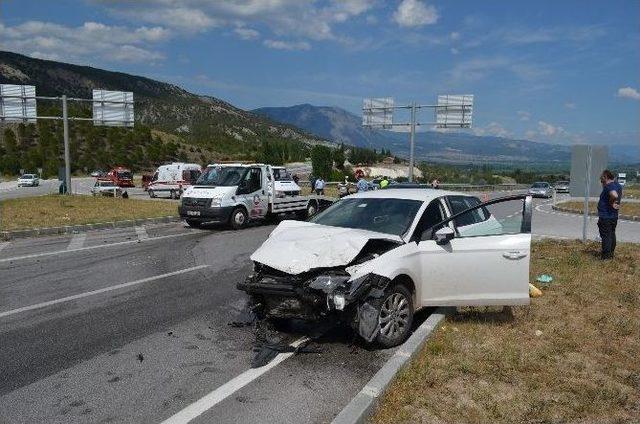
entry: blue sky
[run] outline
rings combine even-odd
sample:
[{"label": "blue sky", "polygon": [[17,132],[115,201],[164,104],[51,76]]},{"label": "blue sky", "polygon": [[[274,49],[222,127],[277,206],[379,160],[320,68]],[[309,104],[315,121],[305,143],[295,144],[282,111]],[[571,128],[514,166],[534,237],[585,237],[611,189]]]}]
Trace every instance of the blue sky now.
[{"label": "blue sky", "polygon": [[640,144],[640,0],[585,1],[431,0],[238,0],[220,1],[190,0],[115,0],[57,1],[5,0],[0,3],[0,48],[34,56],[134,73],[174,83],[193,92],[215,96],[247,109],[265,106],[286,106],[302,103],[339,106],[359,115],[363,97],[393,96],[397,103],[413,101],[432,104],[438,94],[476,94],[474,133],[482,135],[495,135],[558,143]]}]

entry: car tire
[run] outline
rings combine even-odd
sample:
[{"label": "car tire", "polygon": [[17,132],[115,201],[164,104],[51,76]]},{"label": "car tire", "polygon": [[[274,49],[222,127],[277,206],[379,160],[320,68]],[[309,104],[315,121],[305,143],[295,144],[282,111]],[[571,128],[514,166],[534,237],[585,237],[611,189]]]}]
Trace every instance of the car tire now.
[{"label": "car tire", "polygon": [[153,190],[151,189],[149,189],[148,192],[150,198],[155,198],[156,196]]},{"label": "car tire", "polygon": [[170,190],[170,196],[169,194],[170,199],[177,199],[175,190]]},{"label": "car tire", "polygon": [[380,330],[376,338],[376,343],[385,348],[394,347],[404,342],[409,336],[413,322],[414,308],[411,292],[402,284],[396,284],[387,289],[378,309],[379,311],[379,318]]},{"label": "car tire", "polygon": [[200,228],[202,224],[201,222],[193,220],[187,219],[186,222],[189,227],[196,228]]},{"label": "car tire", "polygon": [[247,213],[244,208],[240,207],[236,207],[232,212],[229,219],[229,223],[232,229],[237,230],[242,228],[246,226],[248,219]]},{"label": "car tire", "polygon": [[318,210],[318,203],[312,200],[310,200],[306,208],[306,218],[309,218],[317,214]]}]

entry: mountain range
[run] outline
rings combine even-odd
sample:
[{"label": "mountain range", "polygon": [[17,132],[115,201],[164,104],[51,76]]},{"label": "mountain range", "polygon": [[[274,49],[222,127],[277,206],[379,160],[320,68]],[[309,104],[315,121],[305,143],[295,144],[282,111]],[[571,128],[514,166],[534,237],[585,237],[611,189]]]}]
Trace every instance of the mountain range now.
[{"label": "mountain range", "polygon": [[[491,136],[479,136],[462,132],[441,132],[429,131],[416,133],[415,155],[418,160],[454,163],[494,163],[511,164],[515,163],[528,164],[567,164],[571,156],[570,146]],[[339,143],[379,149],[389,149],[396,155],[409,156],[409,134],[389,131],[362,128],[362,118],[338,107],[318,106],[303,104],[289,107],[266,107],[253,110],[254,113],[270,118],[276,121],[289,124],[326,139]],[[637,163],[640,159],[639,146],[623,145],[610,149],[610,158],[612,162],[629,163]]]}]

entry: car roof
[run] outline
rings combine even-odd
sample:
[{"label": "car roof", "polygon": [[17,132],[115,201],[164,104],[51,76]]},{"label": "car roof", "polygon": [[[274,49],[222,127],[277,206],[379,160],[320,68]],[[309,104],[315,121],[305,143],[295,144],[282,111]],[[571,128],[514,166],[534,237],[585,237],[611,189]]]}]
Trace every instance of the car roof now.
[{"label": "car roof", "polygon": [[434,199],[444,196],[456,195],[471,196],[466,193],[438,189],[426,188],[418,188],[414,189],[408,188],[401,189],[391,188],[361,192],[348,196],[350,198],[389,198],[424,201],[429,202]]}]

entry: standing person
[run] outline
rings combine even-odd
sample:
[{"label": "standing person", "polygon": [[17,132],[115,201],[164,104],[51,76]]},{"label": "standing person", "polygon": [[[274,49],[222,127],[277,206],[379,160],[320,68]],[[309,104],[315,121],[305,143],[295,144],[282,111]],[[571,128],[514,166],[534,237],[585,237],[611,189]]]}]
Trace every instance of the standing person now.
[{"label": "standing person", "polygon": [[360,177],[358,181],[356,186],[357,188],[357,192],[362,192],[367,191],[369,187],[369,183],[363,178],[365,177]]},{"label": "standing person", "polygon": [[324,179],[321,177],[319,177],[315,182],[315,191],[317,195],[324,195],[324,191],[325,183]]},{"label": "standing person", "polygon": [[600,177],[600,181],[603,187],[598,204],[598,227],[601,239],[602,246],[601,251],[601,259],[613,259],[616,244],[616,237],[615,233],[622,194],[622,187],[615,179],[612,173],[608,170],[604,170]]},{"label": "standing person", "polygon": [[299,176],[298,178],[297,174],[293,174],[292,179],[294,182],[294,183],[298,184],[299,180]]},{"label": "standing person", "polygon": [[439,187],[439,181],[437,178],[433,180],[431,184],[433,189],[438,189]]},{"label": "standing person", "polygon": [[389,184],[389,181],[387,177],[385,175],[382,180],[380,182],[380,187],[381,189],[385,189]]}]

